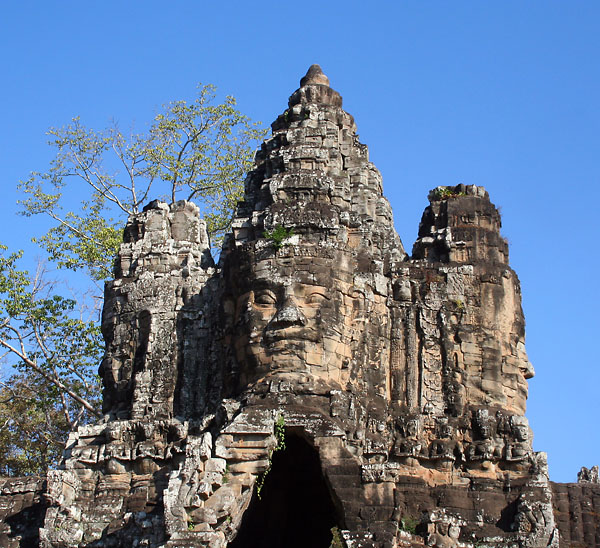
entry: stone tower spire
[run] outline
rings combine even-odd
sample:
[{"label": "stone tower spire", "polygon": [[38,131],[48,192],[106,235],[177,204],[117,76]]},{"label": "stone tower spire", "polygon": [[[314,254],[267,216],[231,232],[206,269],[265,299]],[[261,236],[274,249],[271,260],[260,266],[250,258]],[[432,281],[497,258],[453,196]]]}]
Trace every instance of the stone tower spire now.
[{"label": "stone tower spire", "polygon": [[300,86],[303,87],[308,85],[312,85],[319,84],[329,87],[330,83],[328,78],[322,71],[321,67],[317,64],[313,64],[308,70],[306,75],[300,80]]},{"label": "stone tower spire", "polygon": [[[262,146],[256,157],[255,166],[246,179],[244,201],[240,204],[233,225],[233,239],[224,263],[224,273],[233,317],[230,324],[236,333],[236,363],[231,372],[234,391],[261,379],[301,372],[329,387],[344,388],[350,385],[385,396],[389,388],[387,370],[389,338],[386,334],[389,314],[385,302],[391,293],[391,273],[407,256],[394,229],[391,208],[382,193],[381,174],[369,160],[367,147],[359,142],[353,117],[343,110],[341,96],[329,86],[329,81],[318,65],[312,65],[289,100],[289,107],[272,123],[273,135]],[[360,340],[367,337],[380,341],[380,348],[369,350]],[[379,321],[367,321],[376,314]],[[250,316],[240,307],[249,307]]]},{"label": "stone tower spire", "polygon": [[300,82],[300,88],[289,97],[288,107],[272,124],[273,135],[262,146],[256,157],[254,170],[249,173],[245,186],[246,192],[235,219],[233,233],[237,244],[264,239],[264,233],[281,226],[308,240],[318,231],[338,245],[349,245],[374,255],[374,260],[387,262],[378,266],[380,272],[389,267],[389,263],[403,260],[406,254],[394,229],[392,213],[388,201],[382,196],[382,182],[380,173],[369,160],[367,147],[359,142],[353,117],[342,109],[342,97],[329,86],[329,80],[318,65],[312,65]]}]

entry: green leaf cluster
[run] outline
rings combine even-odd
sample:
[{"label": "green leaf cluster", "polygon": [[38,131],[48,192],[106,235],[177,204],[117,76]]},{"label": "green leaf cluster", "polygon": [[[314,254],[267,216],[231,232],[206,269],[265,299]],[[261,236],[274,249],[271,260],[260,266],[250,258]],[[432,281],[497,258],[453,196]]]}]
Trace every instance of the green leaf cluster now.
[{"label": "green leaf cluster", "polygon": [[6,253],[6,246],[0,246],[0,320],[0,348],[4,362],[11,366],[13,374],[0,384],[0,461],[0,470],[10,473],[42,473],[48,465],[55,464],[63,449],[67,433],[72,429],[98,416],[100,388],[96,372],[102,353],[101,335],[97,322],[83,318],[74,300],[53,293],[54,286],[46,284],[40,272],[31,279],[27,271],[19,269],[17,263],[22,253]]},{"label": "green leaf cluster", "polygon": [[20,374],[12,376],[10,380],[2,384],[0,391],[0,474],[14,476],[41,474],[49,468],[57,466],[64,448],[64,434],[70,430],[65,417],[57,406],[47,405],[47,398],[40,398],[38,394],[45,393],[46,385],[38,378],[33,378]]},{"label": "green leaf cluster", "polygon": [[279,415],[274,424],[274,432],[276,441],[276,445],[269,454],[269,463],[267,468],[259,477],[256,482],[256,493],[259,500],[262,498],[262,491],[266,478],[272,467],[272,457],[275,452],[285,450],[286,446],[285,439],[285,418],[283,415]]},{"label": "green leaf cluster", "polygon": [[295,234],[292,228],[286,228],[282,225],[278,225],[272,230],[263,232],[263,237],[269,240],[276,249],[280,249],[284,245],[284,241]]},{"label": "green leaf cluster", "polygon": [[345,548],[346,544],[340,531],[338,527],[335,526],[331,528],[332,539],[329,548]]},{"label": "green leaf cluster", "polygon": [[467,196],[464,192],[455,191],[452,187],[446,187],[440,186],[433,190],[431,194],[433,200],[446,200],[462,196]]},{"label": "green leaf cluster", "polygon": [[400,521],[399,526],[400,529],[411,534],[416,534],[416,531],[419,524],[419,520],[411,516],[403,516]]}]

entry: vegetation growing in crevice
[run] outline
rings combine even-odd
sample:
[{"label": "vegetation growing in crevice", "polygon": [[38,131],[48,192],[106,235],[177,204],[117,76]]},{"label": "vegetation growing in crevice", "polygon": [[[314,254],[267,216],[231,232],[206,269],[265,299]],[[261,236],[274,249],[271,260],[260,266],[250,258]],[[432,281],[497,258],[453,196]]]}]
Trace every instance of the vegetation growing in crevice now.
[{"label": "vegetation growing in crevice", "polygon": [[445,200],[462,196],[466,196],[467,195],[463,192],[458,191],[451,187],[439,186],[431,192],[431,198],[435,200]]},{"label": "vegetation growing in crevice", "polygon": [[332,539],[329,548],[346,548],[346,544],[344,540],[338,527],[336,526],[331,529]]},{"label": "vegetation growing in crevice", "polygon": [[269,463],[267,469],[258,477],[256,484],[256,494],[260,500],[262,497],[262,489],[263,489],[265,480],[272,466],[272,458],[274,453],[278,451],[282,451],[286,448],[285,437],[285,419],[283,415],[280,415],[276,420],[274,426],[274,432],[277,443],[273,450],[270,451],[269,456]]},{"label": "vegetation growing in crevice", "polygon": [[399,526],[398,524],[399,529],[413,535],[416,534],[417,527],[420,521],[411,516],[404,516],[400,519]]},{"label": "vegetation growing in crevice", "polygon": [[263,237],[270,241],[275,248],[276,249],[280,249],[284,245],[284,241],[295,234],[292,228],[286,228],[281,225],[277,225],[273,230],[263,232]]}]

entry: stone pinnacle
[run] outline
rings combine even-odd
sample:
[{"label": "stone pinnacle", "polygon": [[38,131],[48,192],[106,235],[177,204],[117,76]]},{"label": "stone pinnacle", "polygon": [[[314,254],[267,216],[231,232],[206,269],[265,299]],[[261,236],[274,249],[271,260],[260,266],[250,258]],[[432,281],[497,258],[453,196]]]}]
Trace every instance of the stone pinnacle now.
[{"label": "stone pinnacle", "polygon": [[303,87],[307,85],[322,85],[329,86],[329,80],[325,74],[322,71],[321,67],[317,64],[311,65],[306,74],[300,81],[300,86]]}]

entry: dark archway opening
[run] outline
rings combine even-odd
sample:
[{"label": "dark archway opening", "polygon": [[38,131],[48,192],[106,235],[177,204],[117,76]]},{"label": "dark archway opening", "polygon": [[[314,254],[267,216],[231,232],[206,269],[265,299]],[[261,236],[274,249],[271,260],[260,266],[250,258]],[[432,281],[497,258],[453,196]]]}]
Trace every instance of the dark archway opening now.
[{"label": "dark archway opening", "polygon": [[325,479],[322,473],[318,453],[310,444],[297,435],[289,434],[286,438],[286,449],[273,453],[272,466],[265,480],[260,500],[254,492],[249,506],[244,515],[239,533],[229,546],[232,548],[329,548],[332,538],[331,529],[338,524],[336,518],[337,514]]}]

